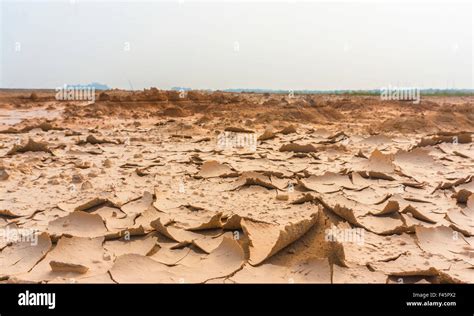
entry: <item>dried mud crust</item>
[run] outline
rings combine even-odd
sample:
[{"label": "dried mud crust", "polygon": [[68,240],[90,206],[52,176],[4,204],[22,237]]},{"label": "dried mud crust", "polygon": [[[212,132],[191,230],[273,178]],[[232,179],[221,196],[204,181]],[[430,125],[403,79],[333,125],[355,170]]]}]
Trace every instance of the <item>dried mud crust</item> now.
[{"label": "dried mud crust", "polygon": [[[44,118],[28,119],[14,125],[0,125],[0,254],[0,282],[105,283],[389,283],[395,282],[474,283],[474,158],[472,97],[442,97],[422,99],[421,104],[382,102],[377,97],[320,95],[304,96],[189,92],[185,94],[150,89],[140,92],[114,90],[98,93],[95,104],[55,101],[53,92],[39,91],[31,99],[31,92],[0,92],[0,110],[5,117],[12,109],[62,111],[53,121]],[[36,242],[8,238],[36,231]]]}]

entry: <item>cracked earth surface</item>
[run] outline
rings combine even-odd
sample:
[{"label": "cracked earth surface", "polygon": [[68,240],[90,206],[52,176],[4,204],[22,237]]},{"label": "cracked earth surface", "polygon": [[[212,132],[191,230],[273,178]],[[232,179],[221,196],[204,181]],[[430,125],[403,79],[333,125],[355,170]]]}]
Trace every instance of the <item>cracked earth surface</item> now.
[{"label": "cracked earth surface", "polygon": [[37,241],[0,239],[0,282],[87,283],[474,283],[474,146],[472,142],[473,97],[427,97],[419,104],[381,100],[377,97],[320,95],[306,96],[189,92],[183,99],[175,93],[152,89],[141,92],[109,91],[98,94],[96,103],[55,101],[53,92],[1,91],[0,99],[0,229],[19,235],[33,232]]}]

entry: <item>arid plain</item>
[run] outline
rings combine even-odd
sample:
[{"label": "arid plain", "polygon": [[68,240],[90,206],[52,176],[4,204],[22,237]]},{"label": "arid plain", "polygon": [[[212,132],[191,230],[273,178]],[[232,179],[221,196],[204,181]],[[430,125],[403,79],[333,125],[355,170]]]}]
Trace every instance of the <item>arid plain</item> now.
[{"label": "arid plain", "polygon": [[[96,102],[56,100],[54,91],[1,90],[0,95],[0,227],[4,237],[0,241],[0,281],[7,283],[30,282],[65,283],[474,283],[474,145],[472,141],[474,109],[472,96],[422,96],[420,103],[381,100],[379,96],[234,93],[195,91],[162,91],[154,88],[141,91],[110,90],[96,93]],[[33,233],[34,243],[26,237]]]}]

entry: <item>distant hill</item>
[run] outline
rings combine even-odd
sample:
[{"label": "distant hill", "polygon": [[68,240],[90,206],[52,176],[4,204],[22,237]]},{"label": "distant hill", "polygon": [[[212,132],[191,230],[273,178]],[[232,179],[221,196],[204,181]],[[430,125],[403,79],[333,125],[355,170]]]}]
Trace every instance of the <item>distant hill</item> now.
[{"label": "distant hill", "polygon": [[190,91],[193,89],[186,87],[172,87],[171,90],[180,91]]},{"label": "distant hill", "polygon": [[89,84],[83,84],[67,85],[68,88],[95,88],[95,90],[108,90],[112,89],[108,86],[107,85],[95,82],[93,82]]}]

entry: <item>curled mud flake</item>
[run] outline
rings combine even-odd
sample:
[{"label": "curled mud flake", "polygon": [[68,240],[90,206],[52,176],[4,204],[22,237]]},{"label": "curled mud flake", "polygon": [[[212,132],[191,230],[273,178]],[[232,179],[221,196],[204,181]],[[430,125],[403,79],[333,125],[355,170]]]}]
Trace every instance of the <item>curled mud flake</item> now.
[{"label": "curled mud flake", "polygon": [[368,171],[371,172],[376,172],[385,173],[389,174],[394,172],[395,168],[395,167],[392,161],[393,158],[389,155],[382,154],[379,150],[375,149],[372,153],[368,160]]},{"label": "curled mud flake", "polygon": [[289,125],[285,127],[281,130],[277,132],[280,133],[284,135],[288,135],[290,134],[297,133],[296,127],[293,125]]},{"label": "curled mud flake", "polygon": [[48,226],[47,231],[51,234],[53,239],[56,239],[63,235],[79,237],[88,237],[92,238],[100,236],[105,236],[108,232],[103,220],[99,215],[80,211],[75,211],[66,216],[58,218],[50,222]]},{"label": "curled mud flake", "polygon": [[318,151],[316,147],[311,144],[307,144],[289,143],[291,144],[286,144],[281,146],[279,150],[281,152],[286,152],[305,153],[313,153]]},{"label": "curled mud flake", "polygon": [[284,190],[285,184],[284,186],[285,181],[276,181],[265,175],[257,172],[244,172],[240,177],[230,184],[229,190],[237,190],[245,187],[254,186],[260,186],[269,189],[275,189]]},{"label": "curled mud flake", "polygon": [[77,145],[90,144],[94,145],[99,144],[117,144],[117,142],[106,139],[104,139],[98,138],[93,135],[88,135],[85,140],[81,140],[77,142]]},{"label": "curled mud flake", "polygon": [[29,138],[26,144],[21,145],[15,144],[11,150],[7,152],[7,156],[8,156],[29,152],[41,152],[52,153],[48,146],[45,142],[37,142],[32,139],[33,138]]},{"label": "curled mud flake", "polygon": [[472,192],[466,189],[461,189],[452,195],[451,197],[455,198],[457,202],[462,204],[466,204],[468,200],[472,194]]},{"label": "curled mud flake", "polygon": [[274,224],[259,222],[246,219],[242,220],[241,224],[244,231],[250,241],[250,254],[249,263],[255,266],[260,264],[270,257],[302,236],[313,226],[316,221],[316,216],[312,216],[309,218],[279,226]]},{"label": "curled mud flake", "polygon": [[104,260],[104,250],[102,246],[104,238],[63,237],[58,240],[56,247],[47,253],[43,260],[36,265],[31,271],[18,275],[18,279],[25,281],[50,281],[57,278],[71,278],[78,279],[100,275],[104,274],[112,266],[113,262]]},{"label": "curled mud flake", "polygon": [[149,192],[144,192],[143,196],[137,200],[131,201],[121,206],[121,210],[126,214],[129,216],[131,216],[144,213],[153,203],[153,196],[154,195]]},{"label": "curled mud flake", "polygon": [[236,176],[236,172],[232,170],[229,166],[220,163],[216,161],[210,160],[212,161],[208,161],[204,162],[201,166],[201,169],[197,175],[199,178],[203,178],[208,179],[206,178],[223,177],[229,177]]},{"label": "curled mud flake", "polygon": [[354,185],[348,176],[334,173],[330,172],[327,172],[320,176],[315,176],[313,175],[308,178],[301,180],[301,182],[304,186],[306,188],[310,190],[315,191],[319,193],[331,193],[339,191],[343,189],[343,188],[351,190],[363,189],[359,186]]},{"label": "curled mud flake", "polygon": [[26,273],[34,267],[50,250],[52,246],[51,239],[47,233],[41,233],[43,234],[29,236],[30,240],[26,239],[18,242],[14,242],[10,245],[4,248],[0,253],[0,277],[10,276]]},{"label": "curled mud flake", "polygon": [[65,262],[55,261],[50,261],[49,263],[52,271],[55,272],[69,272],[78,273],[82,274],[87,272],[89,269],[88,267],[80,264],[69,263]]},{"label": "curled mud flake", "polygon": [[150,255],[158,246],[157,242],[157,238],[152,236],[148,236],[142,237],[135,238],[128,240],[127,239],[113,240],[106,241],[104,244],[104,249],[112,255],[111,259],[122,255],[129,254],[137,254],[145,256]]},{"label": "curled mud flake", "polygon": [[448,132],[440,132],[439,134],[429,138],[423,138],[415,147],[421,147],[432,146],[443,143],[451,143],[464,144],[472,142],[472,138],[471,133],[465,132],[454,133]]},{"label": "curled mud flake", "polygon": [[247,129],[239,127],[226,127],[224,131],[226,132],[241,133],[254,133],[254,131]]},{"label": "curled mud flake", "polygon": [[9,178],[9,174],[5,169],[0,167],[0,181],[4,181],[8,179]]},{"label": "curled mud flake", "polygon": [[391,276],[402,277],[418,276],[435,277],[439,275],[441,271],[448,269],[452,264],[440,256],[430,254],[421,252],[409,252],[401,254],[401,255],[390,260],[372,262],[367,265],[372,269]]},{"label": "curled mud flake", "polygon": [[451,209],[446,215],[447,220],[452,223],[450,226],[453,229],[460,232],[466,236],[474,236],[474,195],[470,194],[466,202],[466,207],[461,209]]},{"label": "curled mud flake", "polygon": [[240,269],[244,263],[244,252],[237,242],[231,239],[224,238],[219,246],[203,260],[189,262],[170,266],[156,261],[149,257],[133,254],[124,255],[117,258],[110,272],[113,279],[119,283],[203,283],[209,280],[219,278],[230,276]]},{"label": "curled mud flake", "polygon": [[263,134],[262,134],[256,139],[259,141],[264,141],[274,139],[276,137],[276,133],[275,133],[270,130],[265,130]]},{"label": "curled mud flake", "polygon": [[416,227],[415,230],[417,242],[421,249],[429,253],[439,255],[452,260],[460,259],[470,264],[474,264],[474,249],[473,245],[469,243],[461,233],[445,226],[440,226],[431,228],[420,227]]}]

